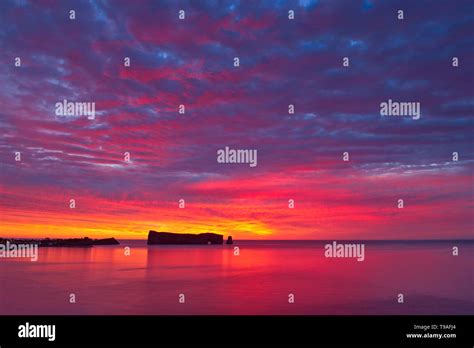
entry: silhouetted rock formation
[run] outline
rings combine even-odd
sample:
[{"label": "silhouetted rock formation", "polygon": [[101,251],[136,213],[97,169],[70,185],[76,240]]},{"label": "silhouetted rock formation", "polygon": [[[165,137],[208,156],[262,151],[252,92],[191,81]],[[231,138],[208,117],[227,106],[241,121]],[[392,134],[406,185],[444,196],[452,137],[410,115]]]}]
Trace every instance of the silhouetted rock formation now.
[{"label": "silhouetted rock formation", "polygon": [[54,246],[69,247],[89,247],[94,245],[94,244],[93,240],[87,237],[81,239],[80,238],[68,239],[63,239],[53,240],[51,241],[57,245],[52,245]]},{"label": "silhouetted rock formation", "polygon": [[177,233],[161,232],[149,231],[148,239],[147,244],[151,245],[158,244],[184,244],[182,245],[191,244],[223,244],[223,236],[218,234],[211,233],[191,234],[181,234]]},{"label": "silhouetted rock formation", "polygon": [[228,238],[226,242],[226,244],[230,245],[234,243],[233,242],[232,236],[228,236]]},{"label": "silhouetted rock formation", "polygon": [[60,239],[52,239],[48,238],[42,239],[4,239],[0,238],[0,244],[6,244],[7,241],[14,244],[35,244],[41,247],[91,247],[95,245],[117,245],[120,243],[114,238],[100,239],[96,239],[96,240],[86,237],[82,238]]},{"label": "silhouetted rock formation", "polygon": [[114,238],[107,238],[105,239],[99,239],[93,240],[93,245],[119,245],[120,243]]}]

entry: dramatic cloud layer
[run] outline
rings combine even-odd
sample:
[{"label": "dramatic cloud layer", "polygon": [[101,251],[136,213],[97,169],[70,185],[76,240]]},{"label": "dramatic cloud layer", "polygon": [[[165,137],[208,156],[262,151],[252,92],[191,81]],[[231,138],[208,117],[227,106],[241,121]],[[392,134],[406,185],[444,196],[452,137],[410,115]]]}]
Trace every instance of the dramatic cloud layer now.
[{"label": "dramatic cloud layer", "polygon": [[[242,239],[263,238],[274,239],[367,238],[375,239],[462,238],[473,236],[473,59],[473,9],[471,1],[422,1],[410,2],[376,1],[138,1],[17,1],[0,2],[0,126],[2,134],[0,145],[0,236],[115,236],[121,238],[144,238],[149,229],[182,232],[212,231]],[[380,103],[388,100],[421,102],[421,119],[380,116]],[[226,147],[258,150],[258,164],[254,169],[245,164],[218,164],[216,150]],[[96,102],[95,120],[83,116],[65,117],[55,115],[55,104],[63,100]],[[342,67],[343,57],[350,57],[350,67]],[[178,209],[178,199],[185,199],[186,209]],[[405,209],[397,209],[397,199],[404,199]],[[295,105],[295,115],[288,115],[288,104]],[[187,11],[185,20],[177,18],[180,9]],[[404,20],[397,20],[397,10],[404,10]],[[459,67],[452,67],[452,57],[459,57]],[[69,199],[76,199],[76,209],[69,209]],[[343,151],[351,154],[348,163],[342,160]],[[131,163],[124,162],[124,152],[130,152]],[[186,114],[178,114],[179,104],[185,105]],[[288,209],[288,199],[295,200],[295,209]],[[75,10],[76,20],[69,20],[69,10]],[[131,67],[124,67],[124,57],[130,57]],[[295,20],[287,19],[290,10],[295,10]],[[459,152],[459,162],[452,161],[453,152]],[[21,67],[15,67],[15,57],[21,57]],[[240,67],[234,67],[234,57],[240,58]],[[21,161],[15,161],[15,152],[21,152]]]}]

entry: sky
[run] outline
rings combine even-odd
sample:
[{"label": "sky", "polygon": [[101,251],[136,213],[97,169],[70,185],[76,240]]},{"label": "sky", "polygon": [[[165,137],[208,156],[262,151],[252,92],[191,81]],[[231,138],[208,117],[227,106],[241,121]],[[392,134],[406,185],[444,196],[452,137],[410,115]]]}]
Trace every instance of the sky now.
[{"label": "sky", "polygon": [[[145,239],[149,230],[188,233],[214,232],[240,239],[431,239],[472,238],[474,229],[473,140],[474,4],[468,1],[90,1],[0,1],[0,237],[73,237]],[[389,100],[420,103],[421,118],[380,116],[380,104]],[[244,163],[217,163],[217,151],[227,146],[234,149],[256,149],[259,163],[254,168]],[[96,114],[93,120],[82,115],[57,116],[54,104],[64,101],[95,103]],[[178,113],[179,105],[185,105],[185,114]],[[130,57],[130,66],[124,66],[124,57]],[[349,66],[343,66],[343,57],[349,57]],[[343,161],[343,152],[349,152],[349,161]],[[178,17],[180,9],[185,11],[185,20]],[[123,160],[126,151],[130,154],[130,162]],[[453,57],[458,57],[459,65],[453,67]],[[294,105],[294,114],[289,114],[288,105]],[[294,10],[294,19],[287,18],[290,10]],[[70,10],[75,10],[75,19],[70,19]],[[453,151],[458,153],[458,161],[453,161]],[[398,18],[398,10],[403,10],[403,19]],[[22,66],[14,66],[18,56]]]}]

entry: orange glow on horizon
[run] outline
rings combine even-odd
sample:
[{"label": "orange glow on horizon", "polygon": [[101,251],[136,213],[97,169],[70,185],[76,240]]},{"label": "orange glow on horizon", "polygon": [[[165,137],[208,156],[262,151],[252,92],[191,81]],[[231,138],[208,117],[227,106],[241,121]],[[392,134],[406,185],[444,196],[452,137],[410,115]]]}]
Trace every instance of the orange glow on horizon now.
[{"label": "orange glow on horizon", "polygon": [[[77,206],[72,210],[69,206],[69,195],[58,189],[51,189],[47,195],[33,187],[17,190],[12,188],[0,187],[0,238],[91,238],[146,239],[149,230],[179,233],[199,233],[212,232],[239,239],[305,240],[312,239],[352,239],[355,235],[359,239],[413,239],[414,235],[406,234],[406,225],[415,231],[417,238],[437,238],[433,225],[451,238],[464,238],[465,231],[458,228],[455,222],[464,221],[470,213],[470,207],[462,204],[462,197],[453,199],[449,202],[427,201],[422,204],[411,201],[409,208],[401,210],[396,208],[392,192],[401,178],[394,176],[360,179],[357,190],[346,188],[332,177],[326,180],[328,187],[310,191],[307,187],[315,187],[315,179],[306,176],[301,180],[302,186],[288,185],[278,174],[269,180],[224,180],[192,185],[190,189],[194,194],[207,195],[214,198],[207,203],[187,200],[185,209],[179,209],[177,201],[160,201],[145,195],[141,198],[124,196],[112,197],[97,196],[90,192],[83,192],[77,197]],[[413,177],[408,183],[417,187],[426,183],[426,178]],[[294,208],[288,208],[288,197],[297,197]],[[449,181],[451,188],[445,183],[445,188],[456,190],[460,177],[458,182]],[[433,176],[430,181],[437,184],[441,177]],[[222,193],[232,198],[220,199]],[[379,185],[376,191],[370,191],[375,185]],[[417,199],[426,199],[420,195]]]}]

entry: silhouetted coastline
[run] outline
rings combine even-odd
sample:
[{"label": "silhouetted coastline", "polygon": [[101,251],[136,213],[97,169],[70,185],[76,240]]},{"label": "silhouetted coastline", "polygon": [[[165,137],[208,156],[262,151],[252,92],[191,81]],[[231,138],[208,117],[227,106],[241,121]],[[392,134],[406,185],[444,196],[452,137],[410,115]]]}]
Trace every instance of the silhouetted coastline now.
[{"label": "silhouetted coastline", "polygon": [[11,244],[35,244],[41,247],[91,247],[95,245],[117,245],[121,244],[114,238],[98,239],[93,239],[86,237],[82,238],[60,239],[52,239],[48,238],[40,239],[8,239],[0,238],[0,244],[5,244],[8,242]]}]

